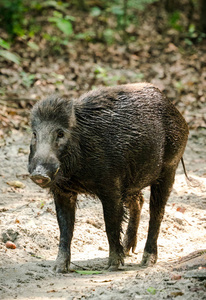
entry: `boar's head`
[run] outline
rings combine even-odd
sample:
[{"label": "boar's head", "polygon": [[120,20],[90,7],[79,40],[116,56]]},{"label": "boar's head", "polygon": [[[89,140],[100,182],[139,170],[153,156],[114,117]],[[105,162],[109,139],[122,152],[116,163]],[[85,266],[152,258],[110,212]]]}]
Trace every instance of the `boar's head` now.
[{"label": "boar's head", "polygon": [[70,170],[72,167],[72,154],[75,142],[72,134],[72,130],[76,125],[76,121],[74,111],[73,102],[53,96],[38,102],[33,108],[31,114],[32,137],[30,146],[29,163],[28,168],[31,178],[34,182],[42,187],[50,187],[55,181],[58,174],[63,172],[63,168]]}]

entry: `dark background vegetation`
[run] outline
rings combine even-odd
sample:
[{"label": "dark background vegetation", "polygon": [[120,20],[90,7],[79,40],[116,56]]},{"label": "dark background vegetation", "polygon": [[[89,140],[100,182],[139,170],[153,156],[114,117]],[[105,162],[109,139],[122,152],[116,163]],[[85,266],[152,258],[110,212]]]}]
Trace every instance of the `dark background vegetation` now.
[{"label": "dark background vegetation", "polygon": [[206,118],[205,101],[206,77],[206,0],[117,0],[113,1],[103,0],[69,0],[65,1],[49,0],[0,0],[0,136],[3,137],[13,129],[28,129],[28,112],[33,103],[48,94],[56,92],[68,97],[77,97],[84,92],[102,85],[106,86],[134,82],[147,81],[151,82],[161,89],[178,107],[185,117],[191,129],[205,127]]}]

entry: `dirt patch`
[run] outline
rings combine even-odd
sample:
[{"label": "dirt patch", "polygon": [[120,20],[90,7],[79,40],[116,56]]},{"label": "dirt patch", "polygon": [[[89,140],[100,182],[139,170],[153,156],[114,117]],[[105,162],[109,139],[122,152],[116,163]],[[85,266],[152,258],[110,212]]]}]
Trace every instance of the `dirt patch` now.
[{"label": "dirt patch", "polygon": [[[79,196],[74,236],[72,244],[72,262],[71,267],[74,271],[67,274],[55,274],[51,268],[57,254],[59,233],[53,201],[50,195],[31,182],[27,174],[27,161],[29,149],[29,136],[16,131],[11,137],[6,139],[0,149],[0,223],[1,227],[0,242],[0,299],[7,299],[152,299],[204,299],[206,289],[204,253],[200,253],[204,258],[198,263],[192,265],[189,269],[185,268],[175,269],[181,258],[195,251],[206,248],[205,238],[206,204],[206,150],[205,146],[206,136],[206,128],[191,132],[184,158],[189,175],[194,177],[199,184],[195,187],[188,185],[183,174],[182,165],[178,167],[174,188],[167,205],[158,242],[159,248],[159,256],[158,263],[152,268],[142,269],[138,267],[143,251],[146,240],[149,216],[149,189],[143,190],[146,200],[143,208],[138,237],[137,253],[127,257],[124,265],[118,272],[109,272],[104,269],[107,263],[108,253],[108,245],[100,200],[83,196]],[[74,272],[81,269],[101,271],[101,274],[82,275]],[[16,245],[16,249],[6,248],[5,244],[8,239]],[[24,184],[19,188],[14,184],[18,181]],[[197,272],[187,274],[192,270]]]}]

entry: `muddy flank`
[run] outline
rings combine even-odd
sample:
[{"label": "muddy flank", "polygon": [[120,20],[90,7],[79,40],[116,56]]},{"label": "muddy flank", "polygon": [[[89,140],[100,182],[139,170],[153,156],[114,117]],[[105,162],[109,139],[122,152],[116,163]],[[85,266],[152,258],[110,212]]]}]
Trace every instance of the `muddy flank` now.
[{"label": "muddy flank", "polygon": [[[125,263],[118,272],[108,272],[105,268],[107,264],[108,252],[108,244],[106,236],[101,204],[99,200],[83,196],[79,197],[72,249],[72,261],[71,266],[72,272],[65,274],[55,274],[52,270],[52,266],[57,254],[59,233],[53,200],[48,193],[32,183],[28,177],[27,168],[27,161],[29,149],[29,136],[18,131],[1,143],[0,154],[0,224],[1,228],[0,239],[0,299],[127,299],[205,299],[206,291],[206,200],[206,129],[201,129],[191,132],[184,158],[188,174],[196,179],[191,184],[187,184],[181,165],[179,166],[173,191],[168,202],[158,242],[159,248],[159,258],[157,264],[152,268],[142,268],[138,267],[143,251],[146,239],[149,219],[149,189],[144,190],[145,199],[140,224],[136,253],[126,258]],[[6,246],[7,241],[13,242]],[[16,249],[7,248],[8,246]]]}]

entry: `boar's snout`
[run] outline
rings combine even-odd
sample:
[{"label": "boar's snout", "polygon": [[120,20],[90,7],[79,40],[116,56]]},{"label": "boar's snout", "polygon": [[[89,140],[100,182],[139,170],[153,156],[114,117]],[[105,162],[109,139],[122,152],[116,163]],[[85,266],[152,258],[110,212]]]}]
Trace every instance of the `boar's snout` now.
[{"label": "boar's snout", "polygon": [[41,186],[47,186],[51,180],[47,175],[32,174],[30,177],[35,183]]},{"label": "boar's snout", "polygon": [[59,170],[59,164],[55,163],[57,164],[46,164],[45,166],[42,164],[38,165],[32,170],[30,170],[30,178],[37,184],[42,187],[48,187],[52,182],[57,174]]}]

